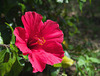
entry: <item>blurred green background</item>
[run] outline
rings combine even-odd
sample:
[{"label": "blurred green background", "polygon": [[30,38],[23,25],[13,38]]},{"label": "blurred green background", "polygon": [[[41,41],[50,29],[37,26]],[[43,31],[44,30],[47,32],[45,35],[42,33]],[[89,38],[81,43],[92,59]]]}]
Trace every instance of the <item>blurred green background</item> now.
[{"label": "blurred green background", "polygon": [[[2,73],[1,76],[43,76],[100,76],[100,0],[0,0],[0,44],[1,44],[6,46],[11,49],[9,50],[7,48],[1,46],[0,49],[0,55],[1,59],[0,66],[0,73]],[[74,60],[74,64],[72,66],[65,68],[59,67],[61,68],[52,67],[47,65],[46,69],[41,73],[32,74],[32,70],[31,65],[28,61],[27,63],[27,57],[22,57],[26,59],[26,60],[20,59],[22,58],[21,53],[13,44],[15,42],[10,42],[14,39],[11,28],[14,29],[14,28],[19,26],[23,27],[22,21],[21,20],[21,16],[27,11],[34,11],[42,15],[43,17],[43,22],[47,20],[48,19],[58,22],[59,25],[64,34],[64,40],[63,45],[62,43],[65,53],[66,51],[68,55],[66,56],[70,56],[70,58]],[[16,50],[15,53],[13,52],[12,51],[12,50]],[[14,60],[17,58],[19,60]],[[26,65],[21,65],[24,63]],[[11,62],[8,61],[12,60],[11,61]],[[21,62],[18,61],[22,60],[21,61]],[[9,46],[10,44],[10,47],[7,46]],[[9,51],[8,53],[7,50]]]}]

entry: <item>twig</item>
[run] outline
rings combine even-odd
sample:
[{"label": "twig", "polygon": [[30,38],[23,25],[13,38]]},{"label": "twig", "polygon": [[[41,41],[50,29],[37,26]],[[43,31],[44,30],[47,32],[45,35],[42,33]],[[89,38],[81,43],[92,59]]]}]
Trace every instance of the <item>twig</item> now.
[{"label": "twig", "polygon": [[9,48],[11,46],[4,44],[0,44],[0,47],[4,47]]}]

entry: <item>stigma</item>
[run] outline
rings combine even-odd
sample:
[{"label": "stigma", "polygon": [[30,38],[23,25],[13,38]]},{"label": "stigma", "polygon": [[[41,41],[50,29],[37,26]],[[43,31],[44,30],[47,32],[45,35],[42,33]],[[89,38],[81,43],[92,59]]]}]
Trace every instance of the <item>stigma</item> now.
[{"label": "stigma", "polygon": [[37,43],[40,45],[42,45],[47,41],[43,38],[45,37],[39,37],[41,38],[37,38]]}]

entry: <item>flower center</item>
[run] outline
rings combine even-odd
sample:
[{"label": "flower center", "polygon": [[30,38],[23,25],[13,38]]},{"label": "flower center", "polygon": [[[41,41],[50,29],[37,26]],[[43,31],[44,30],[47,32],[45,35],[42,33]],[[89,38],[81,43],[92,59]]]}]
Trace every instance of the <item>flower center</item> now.
[{"label": "flower center", "polygon": [[45,37],[40,37],[42,38],[37,38],[38,41],[36,42],[40,45],[42,45],[47,41],[43,38]]}]

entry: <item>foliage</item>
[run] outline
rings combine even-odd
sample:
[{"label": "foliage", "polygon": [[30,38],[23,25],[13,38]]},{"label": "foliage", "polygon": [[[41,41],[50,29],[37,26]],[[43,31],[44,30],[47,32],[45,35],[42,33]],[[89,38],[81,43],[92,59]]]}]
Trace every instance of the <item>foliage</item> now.
[{"label": "foliage", "polygon": [[[5,44],[3,45],[3,42],[2,43],[1,46],[5,48],[3,48],[3,51],[1,47],[0,56],[2,57],[0,58],[0,76],[4,76],[5,74],[6,76],[11,76],[12,74],[13,76],[18,76],[19,73],[20,73],[21,70],[22,70],[22,66],[20,65],[21,64],[19,60],[18,57],[21,58],[18,56],[18,50],[17,47],[15,45],[13,45],[15,43],[15,37],[13,33],[13,28],[10,26],[10,24],[6,23],[10,28],[12,32],[12,39],[11,38],[10,45],[6,45]],[[16,68],[18,71],[16,71]],[[3,41],[3,40],[0,40]],[[1,38],[1,39],[3,39]],[[15,71],[15,72],[14,71]]]},{"label": "foliage", "polygon": [[83,56],[81,56],[77,59],[78,61],[76,65],[77,70],[76,70],[78,74],[79,72],[81,76],[87,76],[85,75],[92,76],[93,76],[97,73],[98,69],[96,68],[99,63],[100,65],[100,60],[96,58],[92,57],[90,57],[87,55]]}]

